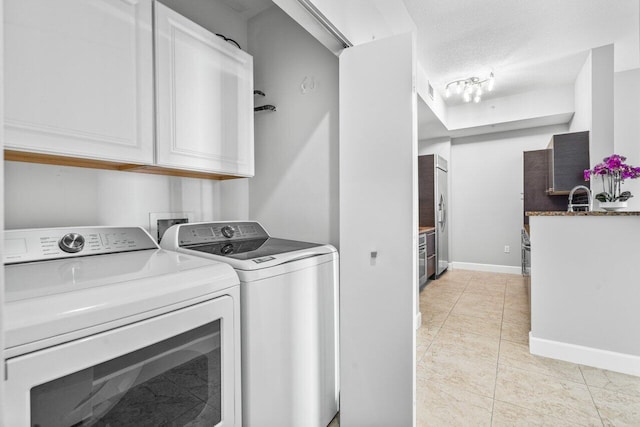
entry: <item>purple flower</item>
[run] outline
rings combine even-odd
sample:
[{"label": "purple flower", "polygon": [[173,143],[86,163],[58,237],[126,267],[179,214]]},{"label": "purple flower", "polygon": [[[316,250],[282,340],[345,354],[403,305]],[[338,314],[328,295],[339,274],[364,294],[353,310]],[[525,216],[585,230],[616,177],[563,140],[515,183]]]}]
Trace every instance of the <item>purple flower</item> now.
[{"label": "purple flower", "polygon": [[622,165],[623,163],[626,159],[626,157],[615,154],[612,154],[611,156],[604,159],[604,162],[608,168],[612,170],[619,169]]},{"label": "purple flower", "polygon": [[597,175],[605,175],[609,173],[608,167],[603,163],[598,163],[600,164],[596,164],[593,169],[592,174]]},{"label": "purple flower", "polygon": [[591,175],[602,176],[603,192],[599,194],[604,196],[607,201],[626,200],[632,196],[630,192],[626,191],[622,193],[620,187],[625,179],[633,179],[640,178],[640,167],[634,167],[624,163],[626,161],[626,157],[616,154],[612,154],[611,156],[604,158],[602,163],[598,163],[590,170],[584,170],[583,174],[584,180],[589,182]]}]

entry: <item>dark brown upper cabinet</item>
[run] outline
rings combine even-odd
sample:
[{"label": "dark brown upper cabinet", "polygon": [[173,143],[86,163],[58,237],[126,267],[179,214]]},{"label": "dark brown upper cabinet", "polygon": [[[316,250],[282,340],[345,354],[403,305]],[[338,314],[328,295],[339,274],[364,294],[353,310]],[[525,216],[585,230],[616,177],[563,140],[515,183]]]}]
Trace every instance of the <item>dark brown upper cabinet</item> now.
[{"label": "dark brown upper cabinet", "polygon": [[548,146],[549,166],[547,192],[551,195],[568,195],[571,189],[578,185],[585,185],[583,173],[585,169],[590,169],[589,146],[589,131],[578,132],[554,135]]},{"label": "dark brown upper cabinet", "polygon": [[543,150],[527,151],[523,152],[523,182],[524,186],[523,191],[524,224],[529,224],[529,217],[526,216],[526,212],[535,211],[567,211],[568,201],[566,196],[551,195],[547,193],[547,177],[549,170],[549,149]]},{"label": "dark brown upper cabinet", "polygon": [[434,155],[423,155],[418,157],[418,182],[419,204],[419,226],[424,227],[430,226],[435,228],[436,224],[435,201],[435,168]]}]

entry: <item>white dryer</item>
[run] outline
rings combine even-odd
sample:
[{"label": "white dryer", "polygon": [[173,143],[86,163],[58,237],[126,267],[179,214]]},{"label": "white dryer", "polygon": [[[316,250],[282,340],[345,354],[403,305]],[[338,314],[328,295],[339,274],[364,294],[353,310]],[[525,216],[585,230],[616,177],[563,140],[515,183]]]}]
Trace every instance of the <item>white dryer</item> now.
[{"label": "white dryer", "polygon": [[144,425],[198,425],[241,426],[240,333],[239,280],[234,270],[225,264],[160,249],[145,230],[134,227],[79,227],[5,231],[5,292],[4,314],[6,346],[3,350],[6,359],[5,406],[0,410],[9,426]]},{"label": "white dryer", "polygon": [[180,224],[169,228],[160,242],[163,248],[227,263],[236,269],[241,283],[243,422],[246,427],[267,427],[326,427],[338,411],[338,254],[334,246],[288,240],[271,237],[258,222],[245,221]]}]

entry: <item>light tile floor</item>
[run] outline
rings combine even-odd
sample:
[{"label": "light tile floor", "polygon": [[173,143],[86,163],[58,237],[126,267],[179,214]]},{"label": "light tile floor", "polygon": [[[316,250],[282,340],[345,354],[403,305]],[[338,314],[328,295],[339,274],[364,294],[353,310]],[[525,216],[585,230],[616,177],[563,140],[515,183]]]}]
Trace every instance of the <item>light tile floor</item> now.
[{"label": "light tile floor", "polygon": [[530,323],[528,296],[525,283],[521,276],[459,270],[454,270],[429,283],[419,296],[423,323],[417,333],[417,426],[424,426],[640,426],[640,378],[531,355],[528,349],[528,334]]}]

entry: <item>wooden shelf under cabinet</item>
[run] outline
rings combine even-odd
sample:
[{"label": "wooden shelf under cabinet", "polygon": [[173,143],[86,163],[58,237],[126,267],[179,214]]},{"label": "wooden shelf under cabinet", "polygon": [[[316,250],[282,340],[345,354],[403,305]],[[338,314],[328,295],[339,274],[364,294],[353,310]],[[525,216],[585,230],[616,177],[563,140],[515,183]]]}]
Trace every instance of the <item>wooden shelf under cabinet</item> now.
[{"label": "wooden shelf under cabinet", "polygon": [[185,170],[150,165],[113,162],[95,159],[90,159],[39,153],[26,152],[11,150],[4,150],[4,160],[64,166],[133,172],[162,175],[215,180],[224,180],[242,178],[242,176],[227,175],[215,173]]}]

